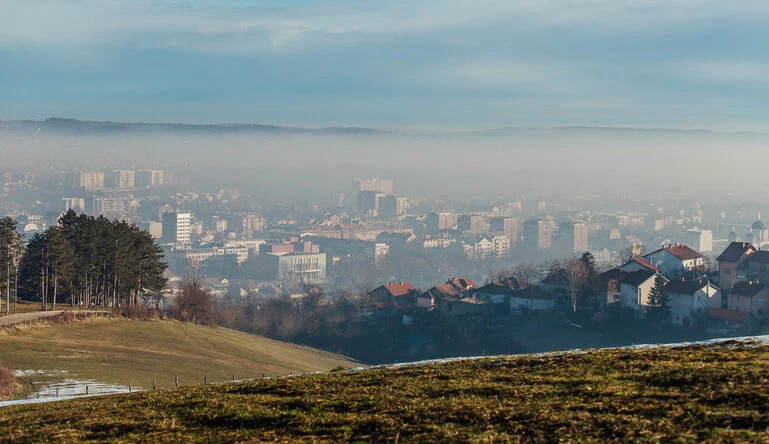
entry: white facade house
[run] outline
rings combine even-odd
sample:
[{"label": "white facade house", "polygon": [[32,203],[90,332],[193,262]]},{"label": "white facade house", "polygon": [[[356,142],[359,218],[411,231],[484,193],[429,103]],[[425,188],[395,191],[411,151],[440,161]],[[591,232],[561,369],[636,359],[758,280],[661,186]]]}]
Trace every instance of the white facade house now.
[{"label": "white facade house", "polygon": [[668,295],[670,300],[670,319],[673,324],[687,326],[693,323],[698,318],[705,315],[710,308],[721,308],[721,292],[716,286],[707,281],[693,281],[673,280],[667,286]]},{"label": "white facade house", "polygon": [[623,277],[619,280],[620,290],[620,302],[622,310],[632,310],[636,312],[639,317],[643,316],[645,307],[649,306],[649,298],[651,290],[654,286],[655,279],[658,274],[650,270],[643,269],[632,272]]},{"label": "white facade house", "polygon": [[546,291],[539,287],[534,286],[519,290],[513,291],[510,296],[510,307],[512,313],[521,313],[546,311],[555,308],[556,302],[555,295]]},{"label": "white facade house", "polygon": [[643,259],[658,269],[660,273],[667,277],[674,277],[684,272],[695,270],[704,266],[704,256],[696,251],[683,244],[674,244],[659,249],[644,256]]}]

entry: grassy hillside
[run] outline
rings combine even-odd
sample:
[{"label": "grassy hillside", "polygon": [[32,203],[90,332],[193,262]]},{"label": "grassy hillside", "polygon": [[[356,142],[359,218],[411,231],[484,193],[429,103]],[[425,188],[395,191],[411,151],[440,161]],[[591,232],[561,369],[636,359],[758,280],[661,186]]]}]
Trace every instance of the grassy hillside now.
[{"label": "grassy hillside", "polygon": [[617,441],[724,440],[740,442],[769,440],[769,346],[734,343],[715,346],[637,350],[606,350],[565,356],[493,358],[416,367],[386,368],[350,373],[333,373],[215,386],[202,386],[36,405],[4,408],[0,417],[0,437],[33,441],[95,439],[205,441],[259,440],[264,441],[354,441],[423,442],[535,440]]},{"label": "grassy hillside", "polygon": [[287,375],[291,372],[328,370],[340,365],[349,366],[354,365],[340,356],[222,328],[212,328],[166,320],[145,321],[101,318],[67,324],[29,327],[20,330],[0,331],[0,365],[7,365],[19,370],[35,370],[42,371],[65,370],[67,377],[75,379],[90,379],[107,383],[151,387],[153,378],[161,388],[173,385],[175,376],[179,376],[180,384],[199,384],[205,376],[210,381],[231,380],[233,373],[239,378],[261,377],[263,373],[270,375]]}]

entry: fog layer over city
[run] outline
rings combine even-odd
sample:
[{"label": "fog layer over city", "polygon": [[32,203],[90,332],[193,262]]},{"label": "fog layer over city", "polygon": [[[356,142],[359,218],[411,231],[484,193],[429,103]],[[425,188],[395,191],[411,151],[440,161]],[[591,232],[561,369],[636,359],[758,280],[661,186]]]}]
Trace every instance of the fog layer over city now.
[{"label": "fog layer over city", "polygon": [[616,193],[636,197],[719,199],[737,195],[745,201],[765,196],[758,166],[769,161],[767,134],[615,128],[568,127],[546,129],[514,128],[466,133],[431,133],[361,130],[311,131],[292,130],[253,132],[191,130],[142,132],[132,131],[98,132],[72,135],[42,130],[0,130],[0,155],[6,168],[50,167],[76,169],[88,168],[165,167],[176,170],[180,179],[217,187],[229,187],[281,197],[294,197],[347,191],[351,177],[373,175],[392,177],[398,184],[398,192],[421,197],[506,197],[523,193],[574,194]]}]

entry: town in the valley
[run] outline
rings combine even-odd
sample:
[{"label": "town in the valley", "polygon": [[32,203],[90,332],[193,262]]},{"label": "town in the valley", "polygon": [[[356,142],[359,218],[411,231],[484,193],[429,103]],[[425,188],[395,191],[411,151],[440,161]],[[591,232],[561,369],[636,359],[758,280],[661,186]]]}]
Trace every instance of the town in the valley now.
[{"label": "town in the valley", "polygon": [[[56,226],[67,213],[125,222],[149,233],[163,253],[165,286],[155,295],[130,299],[162,313],[172,313],[181,282],[192,276],[213,296],[212,323],[339,352],[370,362],[630,344],[763,332],[769,307],[769,230],[761,218],[761,207],[749,204],[721,204],[669,198],[655,201],[614,195],[576,196],[519,195],[510,199],[437,199],[400,192],[395,181],[377,177],[351,177],[346,188],[324,190],[320,198],[280,200],[254,192],[197,185],[194,177],[175,174],[173,169],[123,168],[30,171],[8,170],[2,172],[2,212],[14,220],[22,243]],[[36,287],[19,283],[10,264],[1,301],[41,300]],[[116,308],[124,302],[96,295],[98,287],[86,298],[62,284],[60,303]],[[308,323],[309,312],[322,321]]]}]

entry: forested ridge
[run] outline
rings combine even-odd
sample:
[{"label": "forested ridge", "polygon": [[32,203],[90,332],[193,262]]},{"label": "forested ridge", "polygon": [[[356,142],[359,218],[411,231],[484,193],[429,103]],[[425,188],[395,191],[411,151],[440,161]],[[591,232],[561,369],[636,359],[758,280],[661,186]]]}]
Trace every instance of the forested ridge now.
[{"label": "forested ridge", "polygon": [[146,231],[124,221],[110,220],[101,216],[97,218],[70,210],[60,217],[58,225],[51,226],[43,232],[32,235],[25,246],[15,229],[17,224],[10,218],[0,220],[0,264],[4,272],[0,281],[6,305],[14,298],[40,301],[42,310],[55,309],[58,303],[77,305],[107,307],[131,307],[137,304],[140,298],[159,298],[166,281],[163,274],[167,267],[163,259],[162,249]]}]

